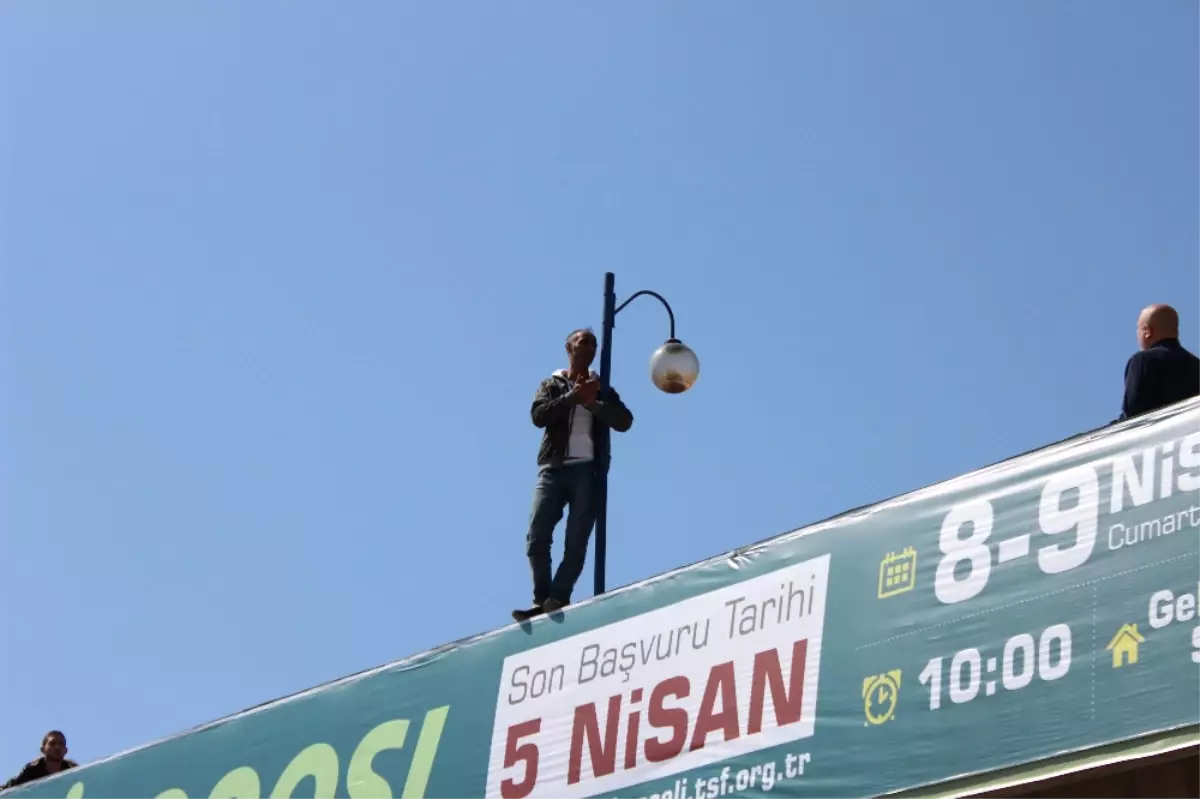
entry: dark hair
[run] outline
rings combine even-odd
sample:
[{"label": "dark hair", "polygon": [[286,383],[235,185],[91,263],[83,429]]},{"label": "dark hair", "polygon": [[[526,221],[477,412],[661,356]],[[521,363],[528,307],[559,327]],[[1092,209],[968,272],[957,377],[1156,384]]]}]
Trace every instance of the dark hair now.
[{"label": "dark hair", "polygon": [[44,747],[52,737],[56,736],[60,738],[66,743],[66,738],[65,734],[58,730],[52,730],[47,732],[43,738],[42,745]]},{"label": "dark hair", "polygon": [[598,346],[597,340],[593,330],[589,327],[575,329],[569,334],[566,340],[566,344],[569,348],[572,340],[576,335],[583,334],[588,338],[590,338],[594,348]]}]

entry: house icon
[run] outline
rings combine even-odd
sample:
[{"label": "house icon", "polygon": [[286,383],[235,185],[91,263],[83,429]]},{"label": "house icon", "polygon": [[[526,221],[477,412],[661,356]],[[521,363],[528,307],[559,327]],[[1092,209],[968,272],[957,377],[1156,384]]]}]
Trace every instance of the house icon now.
[{"label": "house icon", "polygon": [[1119,668],[1127,664],[1137,664],[1139,654],[1139,645],[1144,642],[1144,638],[1138,631],[1136,624],[1127,623],[1122,625],[1109,643],[1105,649],[1112,651],[1112,668]]}]

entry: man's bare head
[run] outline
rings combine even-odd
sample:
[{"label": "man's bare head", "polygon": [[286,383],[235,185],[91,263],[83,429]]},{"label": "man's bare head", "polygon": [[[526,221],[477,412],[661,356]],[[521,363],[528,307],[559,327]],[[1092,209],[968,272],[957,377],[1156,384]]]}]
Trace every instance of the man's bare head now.
[{"label": "man's bare head", "polygon": [[1143,309],[1138,318],[1138,338],[1141,349],[1145,349],[1164,339],[1178,338],[1179,319],[1178,314],[1170,305],[1160,304],[1153,304]]},{"label": "man's bare head", "polygon": [[566,348],[571,368],[581,374],[586,375],[594,359],[597,348],[597,341],[594,332],[589,328],[582,328],[574,331],[567,337]]},{"label": "man's bare head", "polygon": [[56,765],[62,762],[67,752],[66,739],[64,734],[60,731],[56,730],[52,730],[45,735],[42,742],[41,751],[48,762]]}]

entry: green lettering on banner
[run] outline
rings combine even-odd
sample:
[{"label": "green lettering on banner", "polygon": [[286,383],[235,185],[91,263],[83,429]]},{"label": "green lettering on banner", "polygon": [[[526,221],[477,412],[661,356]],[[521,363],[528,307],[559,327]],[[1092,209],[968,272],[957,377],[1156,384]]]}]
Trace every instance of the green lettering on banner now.
[{"label": "green lettering on banner", "polygon": [[178,788],[172,788],[158,794],[154,799],[188,799],[186,792]]},{"label": "green lettering on banner", "polygon": [[316,743],[307,747],[294,757],[279,778],[271,795],[272,799],[289,799],[299,783],[311,775],[316,782],[314,799],[333,799],[337,789],[339,774],[339,763],[336,751],[328,743]]},{"label": "green lettering on banner", "polygon": [[359,743],[350,761],[347,772],[347,789],[351,799],[392,799],[393,795],[389,783],[372,769],[372,764],[375,756],[382,751],[403,748],[409,723],[408,719],[398,719],[382,723],[368,732]]},{"label": "green lettering on banner", "polygon": [[261,790],[259,776],[253,768],[243,766],[232,770],[222,777],[214,787],[210,795],[210,799],[260,799]]},{"label": "green lettering on banner", "polygon": [[84,783],[80,782],[75,782],[67,793],[67,799],[82,799],[84,792]]},{"label": "green lettering on banner", "polygon": [[406,799],[419,799],[424,796],[444,727],[450,706],[446,705],[431,710],[426,713],[402,796]]}]

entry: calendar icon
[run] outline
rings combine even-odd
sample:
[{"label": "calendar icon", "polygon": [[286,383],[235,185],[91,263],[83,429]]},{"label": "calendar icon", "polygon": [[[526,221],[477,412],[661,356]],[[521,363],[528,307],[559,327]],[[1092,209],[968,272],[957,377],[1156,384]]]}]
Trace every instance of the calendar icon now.
[{"label": "calendar icon", "polygon": [[889,552],[880,563],[879,577],[878,598],[883,599],[911,590],[915,586],[916,572],[916,553],[914,547],[907,547],[901,553]]}]

